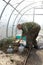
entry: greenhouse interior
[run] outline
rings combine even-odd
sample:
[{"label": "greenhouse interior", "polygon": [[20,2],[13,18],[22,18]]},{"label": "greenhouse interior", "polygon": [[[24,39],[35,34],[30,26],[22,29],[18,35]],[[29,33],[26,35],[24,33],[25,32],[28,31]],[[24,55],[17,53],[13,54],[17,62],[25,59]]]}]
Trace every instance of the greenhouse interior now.
[{"label": "greenhouse interior", "polygon": [[0,0],[0,65],[43,65],[43,0]]}]

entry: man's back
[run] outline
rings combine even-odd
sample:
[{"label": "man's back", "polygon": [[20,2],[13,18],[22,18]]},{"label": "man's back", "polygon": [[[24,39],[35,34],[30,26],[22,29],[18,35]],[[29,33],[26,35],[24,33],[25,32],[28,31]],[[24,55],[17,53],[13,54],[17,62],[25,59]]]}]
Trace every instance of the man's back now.
[{"label": "man's back", "polygon": [[21,24],[22,25],[22,29],[23,33],[27,33],[28,32],[32,33],[32,31],[34,31],[38,32],[40,29],[40,25],[36,23],[32,22],[29,22]]}]

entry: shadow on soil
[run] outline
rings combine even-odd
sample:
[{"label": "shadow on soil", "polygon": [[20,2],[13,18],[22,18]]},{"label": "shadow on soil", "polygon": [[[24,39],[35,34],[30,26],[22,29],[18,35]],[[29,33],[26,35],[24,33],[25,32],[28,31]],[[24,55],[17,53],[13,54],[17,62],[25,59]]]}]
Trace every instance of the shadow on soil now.
[{"label": "shadow on soil", "polygon": [[35,49],[33,49],[30,54],[27,64],[28,65],[42,65],[42,62],[40,57],[36,54],[37,50]]}]

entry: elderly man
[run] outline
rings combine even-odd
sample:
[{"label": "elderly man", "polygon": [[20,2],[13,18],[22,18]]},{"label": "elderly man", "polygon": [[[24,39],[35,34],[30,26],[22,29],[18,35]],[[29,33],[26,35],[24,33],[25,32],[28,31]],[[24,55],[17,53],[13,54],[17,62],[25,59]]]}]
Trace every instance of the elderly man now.
[{"label": "elderly man", "polygon": [[27,23],[18,24],[17,27],[19,30],[22,30],[22,37],[25,36],[26,38],[26,45],[27,43],[26,47],[29,47],[29,45],[34,45],[34,49],[35,47],[37,50],[38,47],[36,39],[40,30],[40,25],[36,23],[32,22],[25,22]]}]

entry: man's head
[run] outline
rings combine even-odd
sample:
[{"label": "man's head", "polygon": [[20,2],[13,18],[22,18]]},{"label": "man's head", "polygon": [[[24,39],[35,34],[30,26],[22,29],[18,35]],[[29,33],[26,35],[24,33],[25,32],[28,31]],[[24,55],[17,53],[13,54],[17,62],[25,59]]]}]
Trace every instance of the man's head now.
[{"label": "man's head", "polygon": [[20,31],[22,29],[22,25],[20,24],[18,24],[17,27]]}]

